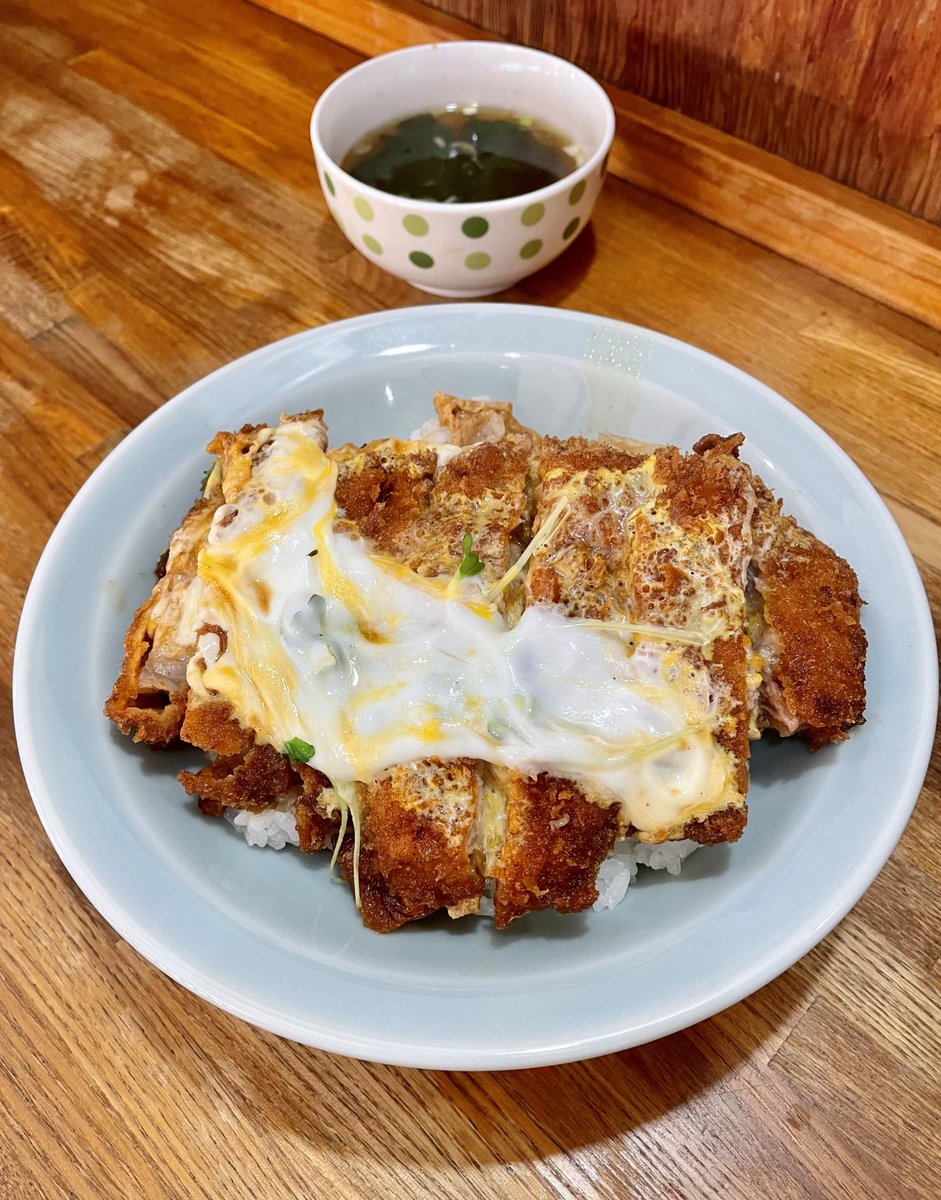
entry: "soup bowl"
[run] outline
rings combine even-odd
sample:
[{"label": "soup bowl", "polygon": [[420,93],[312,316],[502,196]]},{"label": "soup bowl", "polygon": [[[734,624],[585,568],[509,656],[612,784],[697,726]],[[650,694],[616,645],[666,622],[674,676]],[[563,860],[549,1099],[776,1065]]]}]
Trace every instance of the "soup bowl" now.
[{"label": "soup bowl", "polygon": [[[603,89],[590,75],[563,59],[527,47],[490,42],[448,42],[417,46],[370,59],[338,78],[319,97],[311,117],[311,138],[318,174],[330,212],[352,246],[380,267],[427,292],[455,298],[479,297],[503,290],[556,258],[585,228],[602,185],[615,126],[613,107]],[[507,110],[524,115],[565,135],[580,150],[580,165],[554,183],[515,197],[470,203],[417,200],[390,194],[357,180],[341,166],[349,151],[368,135],[400,118],[455,105]]]}]

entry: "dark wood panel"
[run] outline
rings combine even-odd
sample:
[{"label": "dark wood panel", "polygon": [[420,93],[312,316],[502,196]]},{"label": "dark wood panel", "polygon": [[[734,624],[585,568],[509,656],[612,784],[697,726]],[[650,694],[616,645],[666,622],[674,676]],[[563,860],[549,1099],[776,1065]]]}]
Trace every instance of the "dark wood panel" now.
[{"label": "dark wood panel", "polygon": [[429,0],[428,5],[505,37],[569,57],[599,77],[927,219],[941,221],[941,4],[934,0],[714,0]]}]

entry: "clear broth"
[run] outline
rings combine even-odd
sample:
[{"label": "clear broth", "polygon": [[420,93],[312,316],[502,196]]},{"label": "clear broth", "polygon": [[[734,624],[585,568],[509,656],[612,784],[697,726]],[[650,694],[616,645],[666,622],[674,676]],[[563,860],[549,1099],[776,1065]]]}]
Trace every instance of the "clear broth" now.
[{"label": "clear broth", "polygon": [[452,105],[445,108],[420,113],[382,125],[364,136],[347,154],[340,165],[353,177],[380,190],[406,198],[451,203],[476,203],[523,195],[553,183],[577,169],[583,156],[568,136],[531,117],[503,109]]}]

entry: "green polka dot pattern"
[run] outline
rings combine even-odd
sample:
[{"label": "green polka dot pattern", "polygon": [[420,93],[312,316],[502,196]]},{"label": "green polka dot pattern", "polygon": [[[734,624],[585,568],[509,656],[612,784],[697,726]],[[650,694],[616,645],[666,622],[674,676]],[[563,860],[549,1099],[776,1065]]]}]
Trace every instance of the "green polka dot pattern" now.
[{"label": "green polka dot pattern", "polygon": [[487,220],[481,217],[470,217],[465,220],[462,225],[462,231],[467,237],[475,239],[482,237],[488,232],[489,224]]},{"label": "green polka dot pattern", "polygon": [[420,286],[454,287],[456,295],[471,296],[484,290],[495,279],[502,281],[526,275],[556,256],[583,231],[590,216],[589,201],[602,181],[597,173],[573,183],[545,203],[524,196],[518,206],[483,216],[479,207],[472,216],[440,214],[416,201],[391,211],[381,199],[336,189],[336,181],[321,169],[320,175],[329,208],[343,232],[365,255],[395,274],[401,274]]}]

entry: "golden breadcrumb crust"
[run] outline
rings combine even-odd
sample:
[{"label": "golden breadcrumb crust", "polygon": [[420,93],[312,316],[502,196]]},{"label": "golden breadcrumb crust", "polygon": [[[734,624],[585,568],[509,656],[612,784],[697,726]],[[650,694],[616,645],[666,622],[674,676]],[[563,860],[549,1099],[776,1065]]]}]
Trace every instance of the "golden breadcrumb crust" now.
[{"label": "golden breadcrumb crust", "polygon": [[589,908],[599,896],[595,883],[598,868],[613,848],[618,829],[619,809],[617,802],[604,806],[588,799],[582,789],[572,781],[542,773],[532,780],[511,771],[506,806],[506,833],[502,855],[495,874],[494,912],[496,927],[503,930],[524,913],[552,907],[567,914]]},{"label": "golden breadcrumb crust", "polygon": [[[462,759],[445,762],[431,759],[412,765],[394,767],[362,790],[363,823],[358,868],[363,920],[372,929],[386,933],[439,910],[462,905],[481,896],[485,882],[467,850],[477,814],[480,796],[480,778],[474,762]],[[347,879],[353,883],[355,851],[352,835],[347,837],[339,858]]]},{"label": "golden breadcrumb crust", "polygon": [[791,518],[780,514],[780,505],[763,489],[759,509],[759,522],[766,536],[755,561],[756,583],[769,658],[763,723],[786,734],[797,732],[816,749],[829,742],[843,740],[848,730],[864,721],[866,697],[864,667],[868,642],[861,623],[862,604],[857,577],[848,563]]}]

